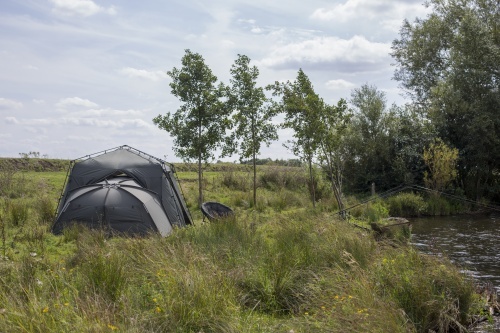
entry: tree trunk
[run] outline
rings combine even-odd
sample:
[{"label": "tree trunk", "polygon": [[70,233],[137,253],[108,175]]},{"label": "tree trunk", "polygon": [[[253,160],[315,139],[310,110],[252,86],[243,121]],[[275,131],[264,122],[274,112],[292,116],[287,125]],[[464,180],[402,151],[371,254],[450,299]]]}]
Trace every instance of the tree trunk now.
[{"label": "tree trunk", "polygon": [[253,149],[253,207],[255,208],[257,203],[256,202],[256,165],[256,158],[255,149]]},{"label": "tree trunk", "polygon": [[311,186],[311,195],[313,207],[314,208],[316,207],[315,202],[315,189],[314,178],[312,170],[312,159],[310,158],[308,159],[309,167],[309,171]]},{"label": "tree trunk", "polygon": [[200,208],[203,202],[203,194],[202,175],[202,166],[201,155],[198,160],[198,177],[199,191],[199,195],[198,202]]},{"label": "tree trunk", "polygon": [[198,128],[198,179],[199,191],[198,204],[200,208],[203,202],[203,195],[202,174],[202,166],[201,139],[201,132],[202,128],[201,123],[201,116]]},{"label": "tree trunk", "polygon": [[330,157],[327,161],[329,169],[331,181],[332,190],[336,199],[338,206],[338,208],[340,212],[342,217],[344,217],[345,216],[344,207],[341,196],[341,189],[340,189],[337,181],[335,175],[333,168],[333,159]]}]

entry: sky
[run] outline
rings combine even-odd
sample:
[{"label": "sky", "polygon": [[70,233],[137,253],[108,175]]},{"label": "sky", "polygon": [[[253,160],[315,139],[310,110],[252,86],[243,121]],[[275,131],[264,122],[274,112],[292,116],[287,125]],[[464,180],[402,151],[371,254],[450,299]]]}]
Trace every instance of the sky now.
[{"label": "sky", "polygon": [[[171,162],[181,161],[173,152],[173,138],[166,132],[157,128],[152,121],[155,116],[177,111],[181,102],[170,92],[168,71],[181,67],[181,59],[187,49],[202,56],[220,82],[229,84],[231,66],[239,54],[247,55],[260,72],[259,85],[264,86],[279,81],[294,81],[300,68],[309,77],[317,93],[328,103],[334,104],[341,98],[349,100],[352,91],[368,83],[386,94],[388,104],[403,105],[405,101],[396,81],[392,79],[395,67],[390,55],[392,42],[397,38],[404,19],[413,22],[417,16],[423,18],[429,13],[422,0],[287,0],[211,0],[205,1],[183,0],[0,0],[0,157],[18,157],[23,153],[35,152],[50,158],[74,159],[123,145],[127,145]],[[281,144],[291,138],[291,132],[280,130],[280,140],[262,149],[260,158],[294,158]],[[235,161],[240,158],[236,155],[224,160]]]}]

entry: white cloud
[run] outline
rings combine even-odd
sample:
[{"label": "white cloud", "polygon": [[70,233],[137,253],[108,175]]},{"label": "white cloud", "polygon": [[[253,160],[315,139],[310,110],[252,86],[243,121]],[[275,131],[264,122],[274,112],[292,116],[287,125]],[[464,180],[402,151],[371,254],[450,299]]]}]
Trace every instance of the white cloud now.
[{"label": "white cloud", "polygon": [[63,109],[70,107],[82,107],[93,108],[98,107],[98,104],[94,103],[87,99],[83,99],[79,97],[73,97],[69,98],[61,99],[57,104],[56,102],[56,107]]},{"label": "white cloud", "polygon": [[19,122],[16,117],[6,117],[5,119],[6,123],[11,124],[19,124]]},{"label": "white cloud", "polygon": [[423,17],[430,11],[419,1],[401,1],[397,2],[392,0],[347,0],[346,2],[338,4],[325,8],[317,8],[310,16],[311,19],[321,21],[344,22],[353,22],[361,20],[376,20],[385,29],[394,31],[398,31],[404,17]]},{"label": "white cloud", "polygon": [[116,15],[116,9],[112,6],[107,8],[97,5],[94,1],[90,0],[49,0],[54,6],[53,11],[60,14],[67,15],[74,15],[89,16],[94,15],[100,13],[106,13],[112,15]]},{"label": "white cloud", "polygon": [[48,118],[26,119],[19,120],[14,117],[6,117],[6,122],[14,124],[18,124],[38,128],[41,126],[65,126],[63,127],[74,126],[79,127],[83,126],[87,127],[108,128],[120,129],[133,128],[142,128],[150,130],[156,128],[153,124],[141,119],[119,119],[119,117],[116,119],[83,118],[74,117],[56,118]]},{"label": "white cloud", "polygon": [[159,81],[164,79],[168,76],[165,72],[161,71],[150,71],[142,69],[139,69],[128,67],[124,68],[122,68],[119,72],[124,75],[129,77],[136,78],[134,77],[142,78],[154,81]]},{"label": "white cloud", "polygon": [[353,83],[342,79],[339,79],[335,80],[330,80],[325,84],[328,90],[336,90],[351,89],[355,87],[356,85]]},{"label": "white cloud", "polygon": [[3,109],[19,109],[23,107],[23,104],[20,102],[13,100],[4,98],[0,98],[0,110]]},{"label": "white cloud", "polygon": [[267,57],[258,62],[259,64],[271,68],[286,68],[295,69],[302,67],[329,69],[333,69],[340,72],[364,72],[376,70],[382,66],[386,66],[388,62],[390,49],[390,44],[373,42],[369,41],[363,36],[354,36],[349,39],[341,39],[337,37],[319,37],[295,43],[291,43],[277,48]]},{"label": "white cloud", "polygon": [[83,116],[89,117],[87,116],[101,117],[105,116],[112,117],[137,116],[141,116],[144,112],[140,110],[128,109],[130,110],[119,110],[107,108],[103,108],[105,109],[90,109],[80,113]]}]

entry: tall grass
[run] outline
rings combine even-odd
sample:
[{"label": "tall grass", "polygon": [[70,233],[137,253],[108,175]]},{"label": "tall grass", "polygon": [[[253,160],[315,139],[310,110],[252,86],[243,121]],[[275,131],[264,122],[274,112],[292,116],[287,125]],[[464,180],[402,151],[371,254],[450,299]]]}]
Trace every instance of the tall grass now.
[{"label": "tall grass", "polygon": [[397,195],[391,197],[387,199],[389,210],[391,216],[408,217],[417,217],[423,215],[427,210],[427,205],[422,196],[412,193],[400,193]]},{"label": "tall grass", "polygon": [[[278,179],[259,193],[257,206],[236,205],[237,200],[247,200],[249,193],[220,183],[207,184],[207,191],[212,200],[234,204],[236,219],[201,224],[176,230],[166,239],[155,235],[139,238],[109,237],[106,233],[75,225],[57,237],[49,233],[43,193],[37,196],[27,193],[22,197],[8,200],[23,203],[28,211],[27,220],[16,225],[9,222],[6,231],[7,259],[0,260],[0,332],[105,332],[116,331],[141,332],[426,332],[430,329],[443,333],[465,324],[478,303],[471,282],[447,261],[421,255],[409,246],[385,246],[385,242],[376,242],[371,233],[355,228],[332,216],[328,200],[322,200],[315,210],[310,207],[307,191],[297,189]],[[10,204],[2,206],[3,216],[10,218]],[[196,191],[190,192],[188,186],[188,202],[196,202]],[[382,205],[370,207],[380,215]],[[202,215],[193,211],[198,221]]]}]

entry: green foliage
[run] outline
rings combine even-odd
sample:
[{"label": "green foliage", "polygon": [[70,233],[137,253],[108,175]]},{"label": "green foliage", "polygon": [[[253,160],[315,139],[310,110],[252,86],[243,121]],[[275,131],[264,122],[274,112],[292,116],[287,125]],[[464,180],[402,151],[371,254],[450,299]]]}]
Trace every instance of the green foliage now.
[{"label": "green foliage", "polygon": [[451,215],[453,211],[453,210],[450,204],[446,199],[439,196],[437,196],[433,195],[428,198],[427,203],[426,215],[437,216],[444,216]]},{"label": "green foliage", "polygon": [[411,193],[399,193],[398,195],[392,196],[387,199],[387,203],[390,216],[399,217],[418,217],[427,212],[427,205],[423,197],[417,194]]},{"label": "green foliage", "polygon": [[94,250],[86,255],[85,261],[79,267],[79,276],[78,287],[82,292],[92,294],[96,293],[105,298],[115,302],[121,297],[127,284],[128,277],[127,274],[126,259],[118,253],[107,254]]},{"label": "green foliage", "polygon": [[16,227],[24,225],[28,219],[29,215],[29,207],[26,200],[22,199],[17,200],[12,200],[7,202],[8,215],[9,215],[11,224]]},{"label": "green foliage", "polygon": [[235,112],[233,116],[235,128],[234,132],[229,140],[233,145],[239,144],[240,159],[246,159],[251,158],[253,162],[253,202],[256,203],[257,180],[256,171],[256,161],[257,157],[260,153],[261,145],[265,143],[268,147],[270,142],[278,139],[277,132],[277,126],[272,123],[272,119],[276,114],[276,110],[270,107],[262,87],[256,87],[259,74],[259,70],[256,66],[250,67],[250,58],[243,55],[238,55],[238,58],[231,68],[231,85],[228,102],[230,106]]},{"label": "green foliage", "polygon": [[304,189],[307,183],[307,179],[304,173],[303,169],[297,168],[272,167],[267,169],[259,175],[259,179],[263,187],[272,190],[277,190],[284,189],[295,190]]},{"label": "green foliage", "polygon": [[227,187],[228,189],[242,191],[248,191],[250,187],[250,185],[248,179],[245,174],[232,171],[229,171],[225,172],[221,172],[222,178],[221,182],[223,186]]},{"label": "green foliage", "polygon": [[377,222],[385,218],[389,217],[389,211],[384,202],[380,200],[374,200],[376,201],[369,202],[365,204],[358,206],[354,208],[350,211],[353,217],[370,222]]},{"label": "green foliage", "polygon": [[[323,106],[323,102],[319,96],[315,92],[312,83],[304,72],[300,69],[294,82],[287,81],[286,83],[275,82],[275,84],[266,88],[273,91],[273,96],[277,96],[281,99],[279,103],[275,103],[275,108],[284,114],[285,119],[281,127],[291,129],[293,133],[294,140],[288,141],[285,146],[292,151],[295,155],[307,162],[309,170],[309,178],[313,179],[312,162],[318,148],[318,140],[317,131],[320,126],[320,122],[319,115]],[[312,196],[311,199],[314,207],[316,201],[314,195],[316,191],[311,191]]]},{"label": "green foliage", "polygon": [[318,115],[320,121],[320,125],[317,129],[315,134],[319,147],[319,152],[318,156],[324,170],[330,182],[333,194],[337,202],[338,207],[342,210],[344,207],[343,202],[342,183],[344,175],[343,173],[345,167],[346,157],[349,153],[346,144],[346,136],[351,117],[345,100],[341,99],[335,106],[330,106],[323,104]]},{"label": "green foliage", "polygon": [[457,174],[456,165],[458,157],[458,150],[447,146],[441,139],[437,139],[423,152],[424,161],[429,170],[430,173],[424,172],[424,179],[426,186],[436,191],[442,191],[456,178]]},{"label": "green foliage", "polygon": [[[37,187],[47,192],[29,195],[23,202],[33,210],[24,225],[6,229],[8,259],[0,259],[0,331],[67,332],[71,331],[190,332],[333,332],[337,331],[362,332],[402,332],[452,329],[467,322],[469,314],[476,309],[472,283],[448,262],[424,257],[408,246],[399,246],[393,242],[391,248],[376,242],[364,231],[332,217],[332,213],[321,213],[323,203],[334,206],[334,201],[321,200],[317,209],[305,208],[308,197],[304,187],[300,190],[263,188],[256,207],[235,205],[236,219],[203,224],[175,230],[169,237],[163,238],[153,235],[141,238],[109,237],[104,231],[90,230],[78,225],[65,229],[63,236],[51,235],[35,210],[37,197],[58,197],[47,187]],[[225,187],[222,176],[216,175],[204,186],[216,201],[230,202],[239,196],[250,203],[251,193]],[[196,194],[188,191],[195,183],[191,174],[185,172],[186,181],[180,181],[185,191],[195,199]],[[372,207],[378,214],[382,214],[381,202],[376,202]],[[234,172],[234,177],[245,176],[244,172]],[[30,254],[34,245],[38,254]],[[302,168],[295,171],[305,173]]]},{"label": "green foliage", "polygon": [[174,151],[176,155],[186,160],[194,159],[198,162],[199,206],[203,202],[202,177],[202,161],[207,161],[213,157],[215,150],[221,146],[227,129],[230,125],[228,119],[229,111],[222,100],[226,92],[226,88],[222,84],[216,85],[217,78],[205,63],[203,57],[187,49],[182,59],[182,69],[173,68],[168,74],[172,80],[170,84],[172,94],[184,103],[174,114],[159,115],[153,119],[154,124],[168,132],[174,137]]},{"label": "green foliage", "polygon": [[39,195],[35,200],[33,209],[37,212],[40,222],[44,223],[49,224],[54,221],[55,215],[55,202],[52,198],[47,195]]},{"label": "green foliage", "polygon": [[457,331],[465,330],[464,324],[468,319],[469,311],[475,307],[475,298],[474,289],[470,280],[465,277],[454,267],[444,260],[435,257],[425,256],[412,249],[402,252],[398,249],[385,252],[385,255],[374,263],[375,275],[379,284],[380,291],[392,298],[397,307],[402,308],[410,321],[415,327],[417,332],[427,332],[431,330],[438,332]]},{"label": "green foliage", "polygon": [[367,204],[363,214],[365,218],[367,218],[369,222],[375,222],[380,220],[389,216],[389,212],[385,205],[380,201],[374,201],[376,202],[371,202]]},{"label": "green foliage", "polygon": [[498,26],[498,2],[478,0],[463,1],[459,0],[430,0],[429,5],[431,12],[426,18],[417,20],[412,23],[405,21],[400,31],[400,37],[393,42],[393,56],[397,64],[395,77],[419,106],[426,112],[436,128],[438,136],[450,145],[459,149],[460,177],[468,196],[477,199],[482,196],[484,188],[492,183],[493,175],[499,167],[500,145],[499,138],[495,133],[500,124],[500,119],[497,115],[500,105],[498,94],[500,83],[500,74],[497,69],[500,62],[500,36]]}]

